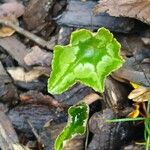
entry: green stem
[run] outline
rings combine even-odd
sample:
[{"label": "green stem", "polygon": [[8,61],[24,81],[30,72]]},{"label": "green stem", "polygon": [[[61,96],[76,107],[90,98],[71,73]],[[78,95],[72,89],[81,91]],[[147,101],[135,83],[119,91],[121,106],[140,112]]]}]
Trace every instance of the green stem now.
[{"label": "green stem", "polygon": [[150,138],[148,135],[146,142],[146,150],[149,150],[149,146]]},{"label": "green stem", "polygon": [[124,118],[118,119],[106,120],[107,123],[113,123],[120,122],[133,121],[141,121],[146,119],[147,118],[139,117],[137,118]]}]

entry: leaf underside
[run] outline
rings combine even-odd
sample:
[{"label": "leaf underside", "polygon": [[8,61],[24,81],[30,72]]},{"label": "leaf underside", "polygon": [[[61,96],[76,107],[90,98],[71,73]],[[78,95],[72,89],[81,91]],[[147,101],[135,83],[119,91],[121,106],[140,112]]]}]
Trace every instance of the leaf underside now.
[{"label": "leaf underside", "polygon": [[60,133],[55,142],[55,150],[62,150],[65,145],[66,141],[70,140],[71,139],[77,135],[82,135],[84,134],[86,130],[86,126],[89,114],[89,106],[85,103],[80,103],[76,105],[69,108],[68,112],[69,116],[68,122],[66,126],[61,133]]},{"label": "leaf underside", "polygon": [[104,28],[100,28],[97,32],[98,33],[93,33],[88,30],[84,29],[81,29],[73,32],[71,36],[70,43],[69,45],[63,46],[58,45],[54,47],[54,53],[52,63],[52,72],[48,81],[48,92],[52,94],[60,94],[67,90],[70,87],[79,81],[84,84],[88,86],[93,88],[95,91],[103,93],[104,89],[104,82],[107,76],[112,72],[116,70],[122,66],[123,62],[123,60],[119,53],[120,53],[120,49],[121,47],[117,40],[113,38],[113,34],[109,32],[110,31]]}]

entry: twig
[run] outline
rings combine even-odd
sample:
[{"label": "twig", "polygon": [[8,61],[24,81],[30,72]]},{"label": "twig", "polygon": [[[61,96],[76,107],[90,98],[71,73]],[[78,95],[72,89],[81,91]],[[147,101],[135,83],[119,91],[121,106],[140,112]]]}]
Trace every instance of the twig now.
[{"label": "twig", "polygon": [[36,138],[38,142],[38,143],[42,144],[41,139],[41,137],[40,137],[35,129],[29,119],[27,119],[27,122],[31,128],[32,131]]},{"label": "twig", "polygon": [[0,24],[2,24],[9,27],[13,29],[19,33],[23,35],[36,43],[41,46],[50,50],[52,50],[53,46],[52,42],[50,40],[49,42],[44,40],[43,39],[39,37],[34,34],[33,34],[26,30],[14,24],[10,21],[4,19],[0,19]]}]

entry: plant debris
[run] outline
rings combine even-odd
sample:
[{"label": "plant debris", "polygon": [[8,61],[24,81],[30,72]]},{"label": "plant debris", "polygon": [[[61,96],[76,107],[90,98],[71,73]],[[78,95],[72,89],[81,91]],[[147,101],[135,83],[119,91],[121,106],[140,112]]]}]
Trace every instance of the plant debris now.
[{"label": "plant debris", "polygon": [[[78,105],[81,102],[85,102],[89,107],[89,120],[87,120],[87,132],[83,135],[79,135],[74,137],[65,143],[64,150],[112,150],[145,150],[145,144],[148,149],[149,128],[150,92],[150,6],[149,0],[127,0],[125,1],[107,0],[19,0],[0,0],[0,150],[54,150],[54,145],[56,138],[62,131],[67,122],[67,112],[70,106]],[[103,45],[103,41],[108,42],[109,38],[107,32],[105,37],[100,34],[100,38],[99,42],[95,42],[87,43],[92,40],[83,41],[89,37],[88,30],[92,36],[96,36],[97,30],[103,27],[110,31],[121,45],[119,46],[121,58],[124,58],[124,63],[120,69],[112,73],[106,80],[103,87],[104,93],[101,94],[86,86],[78,82],[81,77],[84,83],[86,79],[91,84],[93,79],[99,86],[99,82],[92,73],[91,65],[97,57],[96,62],[102,62],[98,56],[92,55],[92,50],[96,48],[100,42],[103,57],[105,58],[105,48],[109,52],[112,45]],[[58,80],[56,86],[61,88],[60,84],[64,82],[63,86],[70,84],[70,77],[66,76],[65,68],[68,66],[68,62],[72,62],[69,67],[71,75],[75,69],[77,81],[76,84],[61,94],[56,94],[48,93],[47,88],[47,83],[49,74],[53,73],[52,58],[57,64],[55,70],[63,76]],[[83,30],[87,32],[81,34],[79,39],[76,35],[72,42],[73,47],[65,51],[66,45],[70,45],[70,37],[72,33],[76,33]],[[78,45],[84,52],[85,60],[79,59],[80,64],[79,66],[77,58],[80,53],[74,55],[69,52],[76,52]],[[99,75],[109,69],[108,66],[104,66],[106,60],[103,58],[102,69],[93,72]],[[60,49],[57,57],[62,59],[56,59],[54,45],[64,45]],[[129,119],[131,121],[110,123],[106,122],[107,119],[118,119],[125,121]],[[82,75],[83,66],[86,66],[86,73]],[[57,79],[57,75],[55,73],[53,81]],[[54,89],[54,87],[51,83],[49,88]],[[135,144],[142,142],[143,146]],[[106,56],[110,58],[111,52]],[[145,132],[145,137],[142,136]],[[88,79],[86,77],[92,77]],[[139,121],[133,121],[134,119]]]},{"label": "plant debris", "polygon": [[148,0],[119,0],[121,1],[115,0],[100,0],[98,5],[94,8],[94,13],[96,14],[100,13],[105,12],[111,15],[112,16],[121,17],[119,16],[135,18],[148,24],[150,24],[150,15],[149,17],[150,11],[150,1]]}]

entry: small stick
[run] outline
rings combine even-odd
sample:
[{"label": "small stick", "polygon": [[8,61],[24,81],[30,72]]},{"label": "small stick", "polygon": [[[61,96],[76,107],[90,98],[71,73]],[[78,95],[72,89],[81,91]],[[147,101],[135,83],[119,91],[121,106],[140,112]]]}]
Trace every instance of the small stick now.
[{"label": "small stick", "polygon": [[41,139],[41,137],[40,137],[35,129],[29,119],[27,119],[27,121],[29,125],[30,126],[32,131],[36,138],[38,142],[38,143],[42,144]]},{"label": "small stick", "polygon": [[27,119],[27,122],[31,128],[33,133],[35,136],[37,140],[38,144],[38,149],[41,150],[43,149],[44,145],[42,142],[42,141],[41,137],[40,137],[35,129],[29,119]]},{"label": "small stick", "polygon": [[0,24],[2,24],[9,27],[13,29],[19,33],[23,35],[36,43],[44,48],[46,48],[50,50],[54,49],[53,48],[53,45],[50,40],[49,42],[47,41],[46,41],[39,37],[34,34],[33,34],[26,30],[14,24],[10,21],[4,19],[0,19]]}]

